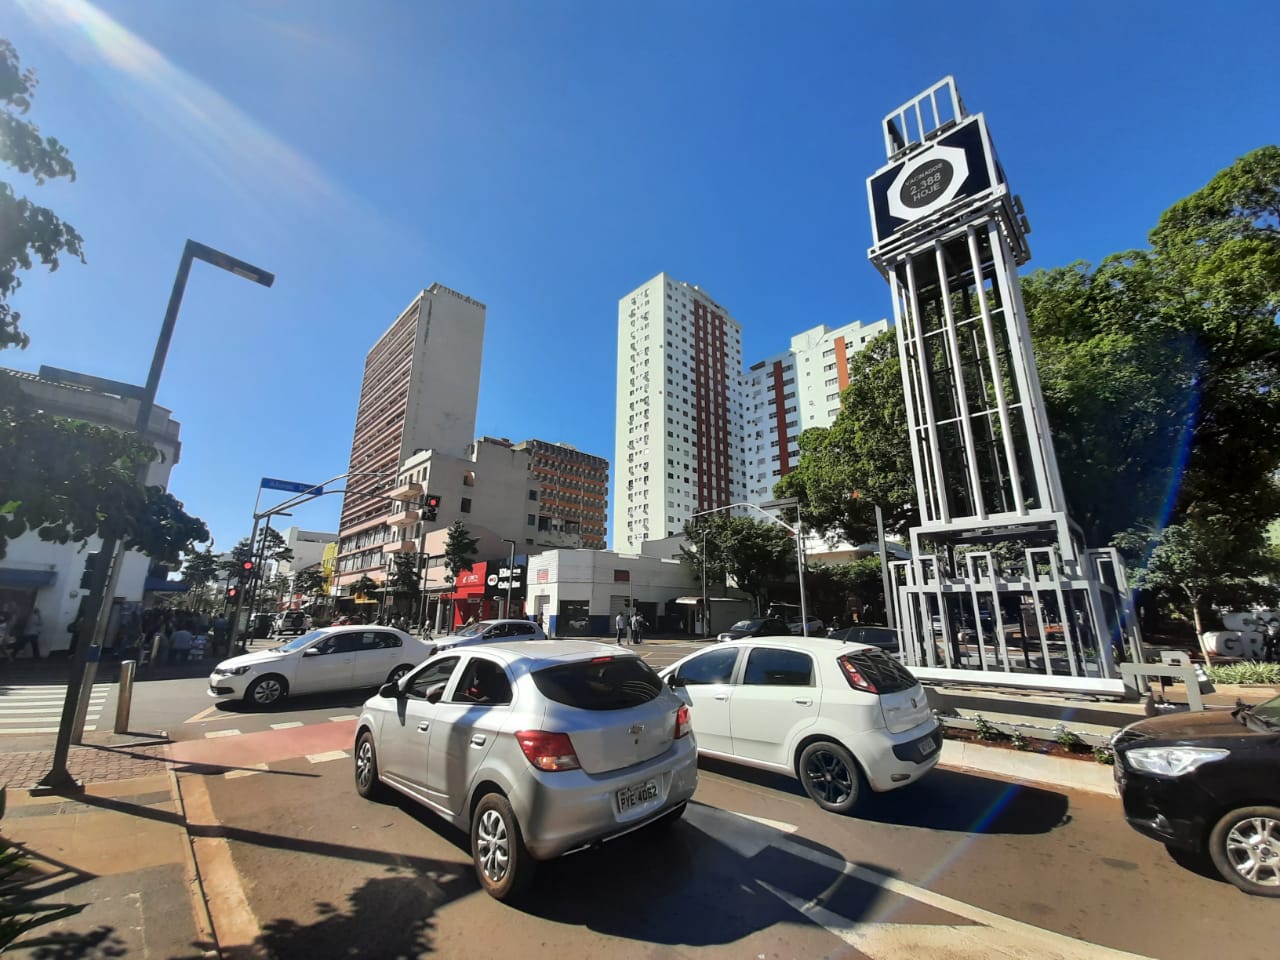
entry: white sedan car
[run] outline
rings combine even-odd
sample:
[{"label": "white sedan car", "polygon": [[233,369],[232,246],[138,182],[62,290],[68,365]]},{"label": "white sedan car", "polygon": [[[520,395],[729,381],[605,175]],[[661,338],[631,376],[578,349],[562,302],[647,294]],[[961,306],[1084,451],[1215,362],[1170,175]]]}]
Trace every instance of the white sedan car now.
[{"label": "white sedan car", "polygon": [[851,813],[867,787],[876,792],[892,790],[916,781],[938,763],[943,734],[918,681],[905,668],[874,647],[858,643],[840,643],[824,638],[762,636],[729,641],[690,655],[664,669],[660,675],[690,706],[698,753],[795,776],[818,805],[833,812]]},{"label": "white sedan car", "polygon": [[317,629],[276,647],[233,657],[219,663],[213,670],[209,680],[209,696],[219,699],[239,698],[261,707],[273,705],[285,696],[345,689],[375,688],[384,683],[397,681],[431,654],[431,645],[400,630],[388,627],[352,625]]}]

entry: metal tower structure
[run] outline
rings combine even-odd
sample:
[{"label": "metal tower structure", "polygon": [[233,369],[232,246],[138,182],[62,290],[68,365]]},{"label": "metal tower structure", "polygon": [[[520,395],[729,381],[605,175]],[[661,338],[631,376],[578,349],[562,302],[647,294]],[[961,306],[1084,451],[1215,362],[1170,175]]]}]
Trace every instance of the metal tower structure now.
[{"label": "metal tower structure", "polygon": [[875,241],[867,256],[890,284],[921,525],[911,530],[912,559],[891,564],[894,613],[902,631],[904,658],[922,677],[975,681],[980,671],[990,682],[1110,692],[1122,689],[1113,661],[1113,645],[1142,654],[1123,568],[1114,549],[1087,549],[1079,529],[1069,518],[1035,364],[1016,268],[1030,260],[1029,227],[1021,201],[1010,192],[983,114],[968,114],[949,76],[884,117],[887,163],[866,181]]}]

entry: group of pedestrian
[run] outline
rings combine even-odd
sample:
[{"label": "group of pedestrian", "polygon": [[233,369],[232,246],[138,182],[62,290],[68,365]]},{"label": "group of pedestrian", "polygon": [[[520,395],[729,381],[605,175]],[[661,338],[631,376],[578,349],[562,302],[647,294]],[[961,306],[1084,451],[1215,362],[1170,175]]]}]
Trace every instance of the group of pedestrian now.
[{"label": "group of pedestrian", "polygon": [[623,645],[629,637],[631,644],[642,644],[642,636],[647,624],[642,614],[637,611],[629,617],[624,612],[619,612],[615,618],[616,636],[617,645]]}]

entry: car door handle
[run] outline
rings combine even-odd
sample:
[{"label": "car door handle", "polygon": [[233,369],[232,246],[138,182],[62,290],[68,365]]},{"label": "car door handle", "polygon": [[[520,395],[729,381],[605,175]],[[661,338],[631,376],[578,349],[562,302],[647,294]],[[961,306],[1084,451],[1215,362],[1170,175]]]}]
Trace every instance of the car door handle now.
[{"label": "car door handle", "polygon": [[418,731],[423,732],[427,731],[429,727],[429,721],[421,721],[417,727]]},{"label": "car door handle", "polygon": [[726,701],[730,696],[726,693],[722,694],[716,694],[713,698],[719,701]]},{"label": "car door handle", "polygon": [[811,705],[814,701],[810,698],[794,698],[794,703],[801,705]]},{"label": "car door handle", "polygon": [[486,741],[486,737],[481,734],[476,734],[471,737],[471,744],[478,747],[484,745]]}]

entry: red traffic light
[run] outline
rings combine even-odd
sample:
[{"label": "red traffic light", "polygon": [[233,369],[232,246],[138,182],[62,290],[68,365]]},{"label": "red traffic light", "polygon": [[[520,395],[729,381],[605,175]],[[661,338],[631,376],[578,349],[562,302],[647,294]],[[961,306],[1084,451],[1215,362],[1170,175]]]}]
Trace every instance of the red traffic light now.
[{"label": "red traffic light", "polygon": [[237,595],[238,591],[237,587],[232,586],[227,589],[227,595],[226,593],[228,599],[235,599]]},{"label": "red traffic light", "polygon": [[245,560],[242,565],[242,569],[247,572],[247,571],[251,571],[254,567],[254,562],[249,560]]},{"label": "red traffic light", "polygon": [[435,495],[428,494],[425,501],[428,508],[438,508],[440,504],[440,497]]}]

